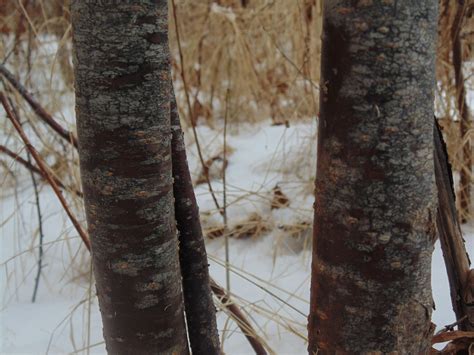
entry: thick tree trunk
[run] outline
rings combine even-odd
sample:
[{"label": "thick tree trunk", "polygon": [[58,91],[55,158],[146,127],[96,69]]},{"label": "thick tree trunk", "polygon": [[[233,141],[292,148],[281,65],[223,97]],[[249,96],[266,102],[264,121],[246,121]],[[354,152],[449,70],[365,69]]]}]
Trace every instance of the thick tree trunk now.
[{"label": "thick tree trunk", "polygon": [[168,42],[167,1],[123,1],[115,2],[74,0],[71,5],[76,83],[76,108],[82,181],[88,225],[92,243],[92,257],[107,349],[110,354],[188,354],[188,349],[184,318],[182,289],[174,215],[171,155],[170,98],[170,71]]},{"label": "thick tree trunk", "polygon": [[376,0],[333,0],[325,2],[321,86],[321,112],[319,131],[311,301],[309,324],[309,352],[318,354],[377,353],[424,354],[430,349],[432,301],[430,280],[431,258],[435,237],[436,201],[433,153],[433,91],[435,83],[434,67],[438,0],[408,1]]},{"label": "thick tree trunk", "polygon": [[175,213],[177,226],[179,234],[179,252],[183,284],[186,317],[191,348],[194,355],[211,355],[220,353],[220,348],[216,320],[216,310],[213,302],[210,284],[207,255],[200,222],[198,205],[195,196],[187,160],[185,145],[175,98],[172,93],[171,104],[172,150],[172,160],[174,183],[173,187],[175,202]]}]

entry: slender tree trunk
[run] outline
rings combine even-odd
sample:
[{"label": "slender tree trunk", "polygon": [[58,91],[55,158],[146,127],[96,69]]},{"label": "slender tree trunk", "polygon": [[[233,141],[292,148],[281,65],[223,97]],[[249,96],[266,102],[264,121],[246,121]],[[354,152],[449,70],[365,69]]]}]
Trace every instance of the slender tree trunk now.
[{"label": "slender tree trunk", "polygon": [[184,140],[175,99],[172,96],[171,107],[171,121],[173,134],[172,149],[175,205],[177,226],[179,231],[180,255],[187,322],[190,341],[193,354],[201,354],[210,355],[220,353],[218,334],[216,328],[215,310],[209,290],[211,290],[232,316],[254,350],[257,355],[267,355],[262,339],[258,338],[257,333],[236,304],[232,301],[223,288],[210,278],[208,270],[207,256],[199,216],[199,210],[193,188],[187,160]]},{"label": "slender tree trunk", "polygon": [[429,352],[432,329],[430,320],[433,306],[430,281],[431,258],[435,237],[436,201],[433,154],[433,94],[435,82],[434,67],[438,0],[411,1],[407,0],[333,0],[325,2],[324,10],[321,88],[321,113],[319,129],[311,299],[309,326],[309,352],[319,354],[378,353],[423,354]]},{"label": "slender tree trunk", "polygon": [[172,94],[171,103],[172,149],[172,160],[174,183],[173,187],[175,202],[175,213],[177,226],[179,234],[179,252],[182,276],[187,325],[192,352],[196,355],[211,355],[220,353],[220,348],[216,320],[216,310],[213,302],[210,284],[207,255],[203,238],[198,209],[186,156],[185,144],[174,94]]},{"label": "slender tree trunk", "polygon": [[74,0],[71,5],[76,83],[76,108],[81,172],[87,218],[92,244],[92,257],[107,350],[112,354],[188,354],[188,349],[183,308],[183,298],[174,215],[171,150],[170,103],[170,71],[168,41],[167,0],[149,1],[90,1]]}]

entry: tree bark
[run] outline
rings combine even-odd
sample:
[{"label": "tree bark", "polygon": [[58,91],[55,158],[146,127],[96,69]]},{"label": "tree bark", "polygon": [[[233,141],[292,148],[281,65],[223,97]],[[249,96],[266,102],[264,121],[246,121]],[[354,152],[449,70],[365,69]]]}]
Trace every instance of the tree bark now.
[{"label": "tree bark", "polygon": [[172,162],[174,183],[173,188],[175,203],[175,212],[177,228],[179,233],[179,252],[183,286],[187,325],[192,353],[206,355],[220,354],[220,347],[216,319],[216,311],[211,292],[207,256],[200,222],[198,205],[195,196],[187,160],[185,144],[175,97],[172,92],[171,103],[172,150]]},{"label": "tree bark", "polygon": [[171,150],[170,103],[170,66],[168,43],[167,0],[149,1],[132,0],[115,2],[74,0],[71,5],[73,33],[76,98],[76,110],[82,180],[88,225],[92,243],[92,258],[107,351],[112,354],[188,354],[188,349],[183,307],[183,298],[174,215]]},{"label": "tree bark", "polygon": [[450,286],[450,291],[453,308],[456,315],[456,319],[459,323],[458,328],[464,331],[473,331],[474,329],[474,293],[470,278],[470,262],[469,257],[466,251],[463,237],[456,210],[455,201],[454,185],[446,147],[442,135],[441,131],[436,123],[434,135],[435,149],[435,167],[439,206],[437,216],[437,227],[446,267]]},{"label": "tree bark", "polygon": [[437,0],[410,1],[406,0],[332,0],[324,3],[323,41],[321,87],[321,110],[319,127],[311,301],[309,324],[309,352],[319,354],[378,353],[423,354],[428,352],[432,333],[431,316],[433,305],[430,280],[431,258],[435,237],[436,200],[433,151],[433,126],[435,71],[434,67],[437,19]]}]

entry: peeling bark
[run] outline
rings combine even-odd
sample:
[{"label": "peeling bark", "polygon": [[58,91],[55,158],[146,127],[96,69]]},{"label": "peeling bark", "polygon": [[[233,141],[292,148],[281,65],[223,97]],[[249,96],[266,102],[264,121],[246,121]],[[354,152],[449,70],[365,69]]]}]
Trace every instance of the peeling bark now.
[{"label": "peeling bark", "polygon": [[197,203],[188,166],[184,139],[174,94],[172,92],[171,103],[172,150],[172,160],[174,184],[173,189],[175,201],[175,214],[179,238],[179,251],[188,331],[192,353],[196,355],[207,355],[220,354],[220,349],[216,318],[216,310],[213,302],[210,284],[207,255],[204,242]]},{"label": "peeling bark", "polygon": [[470,260],[466,251],[463,237],[456,210],[455,201],[454,185],[452,175],[451,167],[449,163],[447,151],[440,128],[436,125],[434,133],[435,153],[435,167],[439,206],[437,216],[437,227],[446,267],[450,286],[450,291],[453,308],[456,315],[456,319],[459,323],[458,328],[464,331],[474,331],[474,305],[472,301],[474,297],[473,285],[469,281],[470,269]]},{"label": "peeling bark", "polygon": [[107,351],[112,354],[189,354],[184,317],[182,289],[174,215],[171,151],[170,100],[170,70],[168,42],[167,0],[149,1],[86,1],[74,0],[71,5],[73,33],[76,98],[76,110],[82,180],[88,226],[92,243],[92,258]]},{"label": "peeling bark", "polygon": [[309,352],[321,354],[379,353],[423,354],[429,351],[432,332],[431,317],[433,305],[430,280],[431,258],[435,238],[436,200],[433,152],[433,94],[435,83],[435,50],[437,23],[437,0],[410,1],[406,0],[333,0],[324,3],[321,97],[321,113],[319,127],[311,301],[309,324]]}]

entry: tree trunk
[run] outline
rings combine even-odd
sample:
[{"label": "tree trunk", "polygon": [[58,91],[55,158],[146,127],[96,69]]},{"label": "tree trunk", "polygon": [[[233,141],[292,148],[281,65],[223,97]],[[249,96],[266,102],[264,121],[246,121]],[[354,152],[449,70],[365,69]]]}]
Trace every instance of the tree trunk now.
[{"label": "tree trunk", "polygon": [[168,41],[167,1],[119,1],[112,5],[107,1],[75,1],[71,3],[76,83],[76,108],[81,172],[87,218],[92,244],[92,256],[107,351],[112,354],[189,354],[184,318],[182,289],[174,215],[171,155],[170,98],[170,71]]},{"label": "tree trunk", "polygon": [[334,0],[325,2],[321,86],[321,113],[319,127],[311,301],[309,324],[309,352],[318,354],[377,353],[423,354],[428,352],[432,332],[431,317],[433,304],[430,281],[431,259],[435,237],[436,201],[433,154],[433,109],[435,77],[434,67],[438,0],[409,1],[377,0]]},{"label": "tree trunk", "polygon": [[175,202],[175,211],[177,227],[179,234],[179,250],[188,333],[193,354],[200,355],[207,355],[220,354],[220,348],[216,320],[216,310],[213,302],[210,284],[207,255],[203,238],[199,215],[199,211],[195,196],[186,156],[185,144],[174,94],[172,94],[171,101],[172,149],[172,160],[174,183],[173,187]]}]

